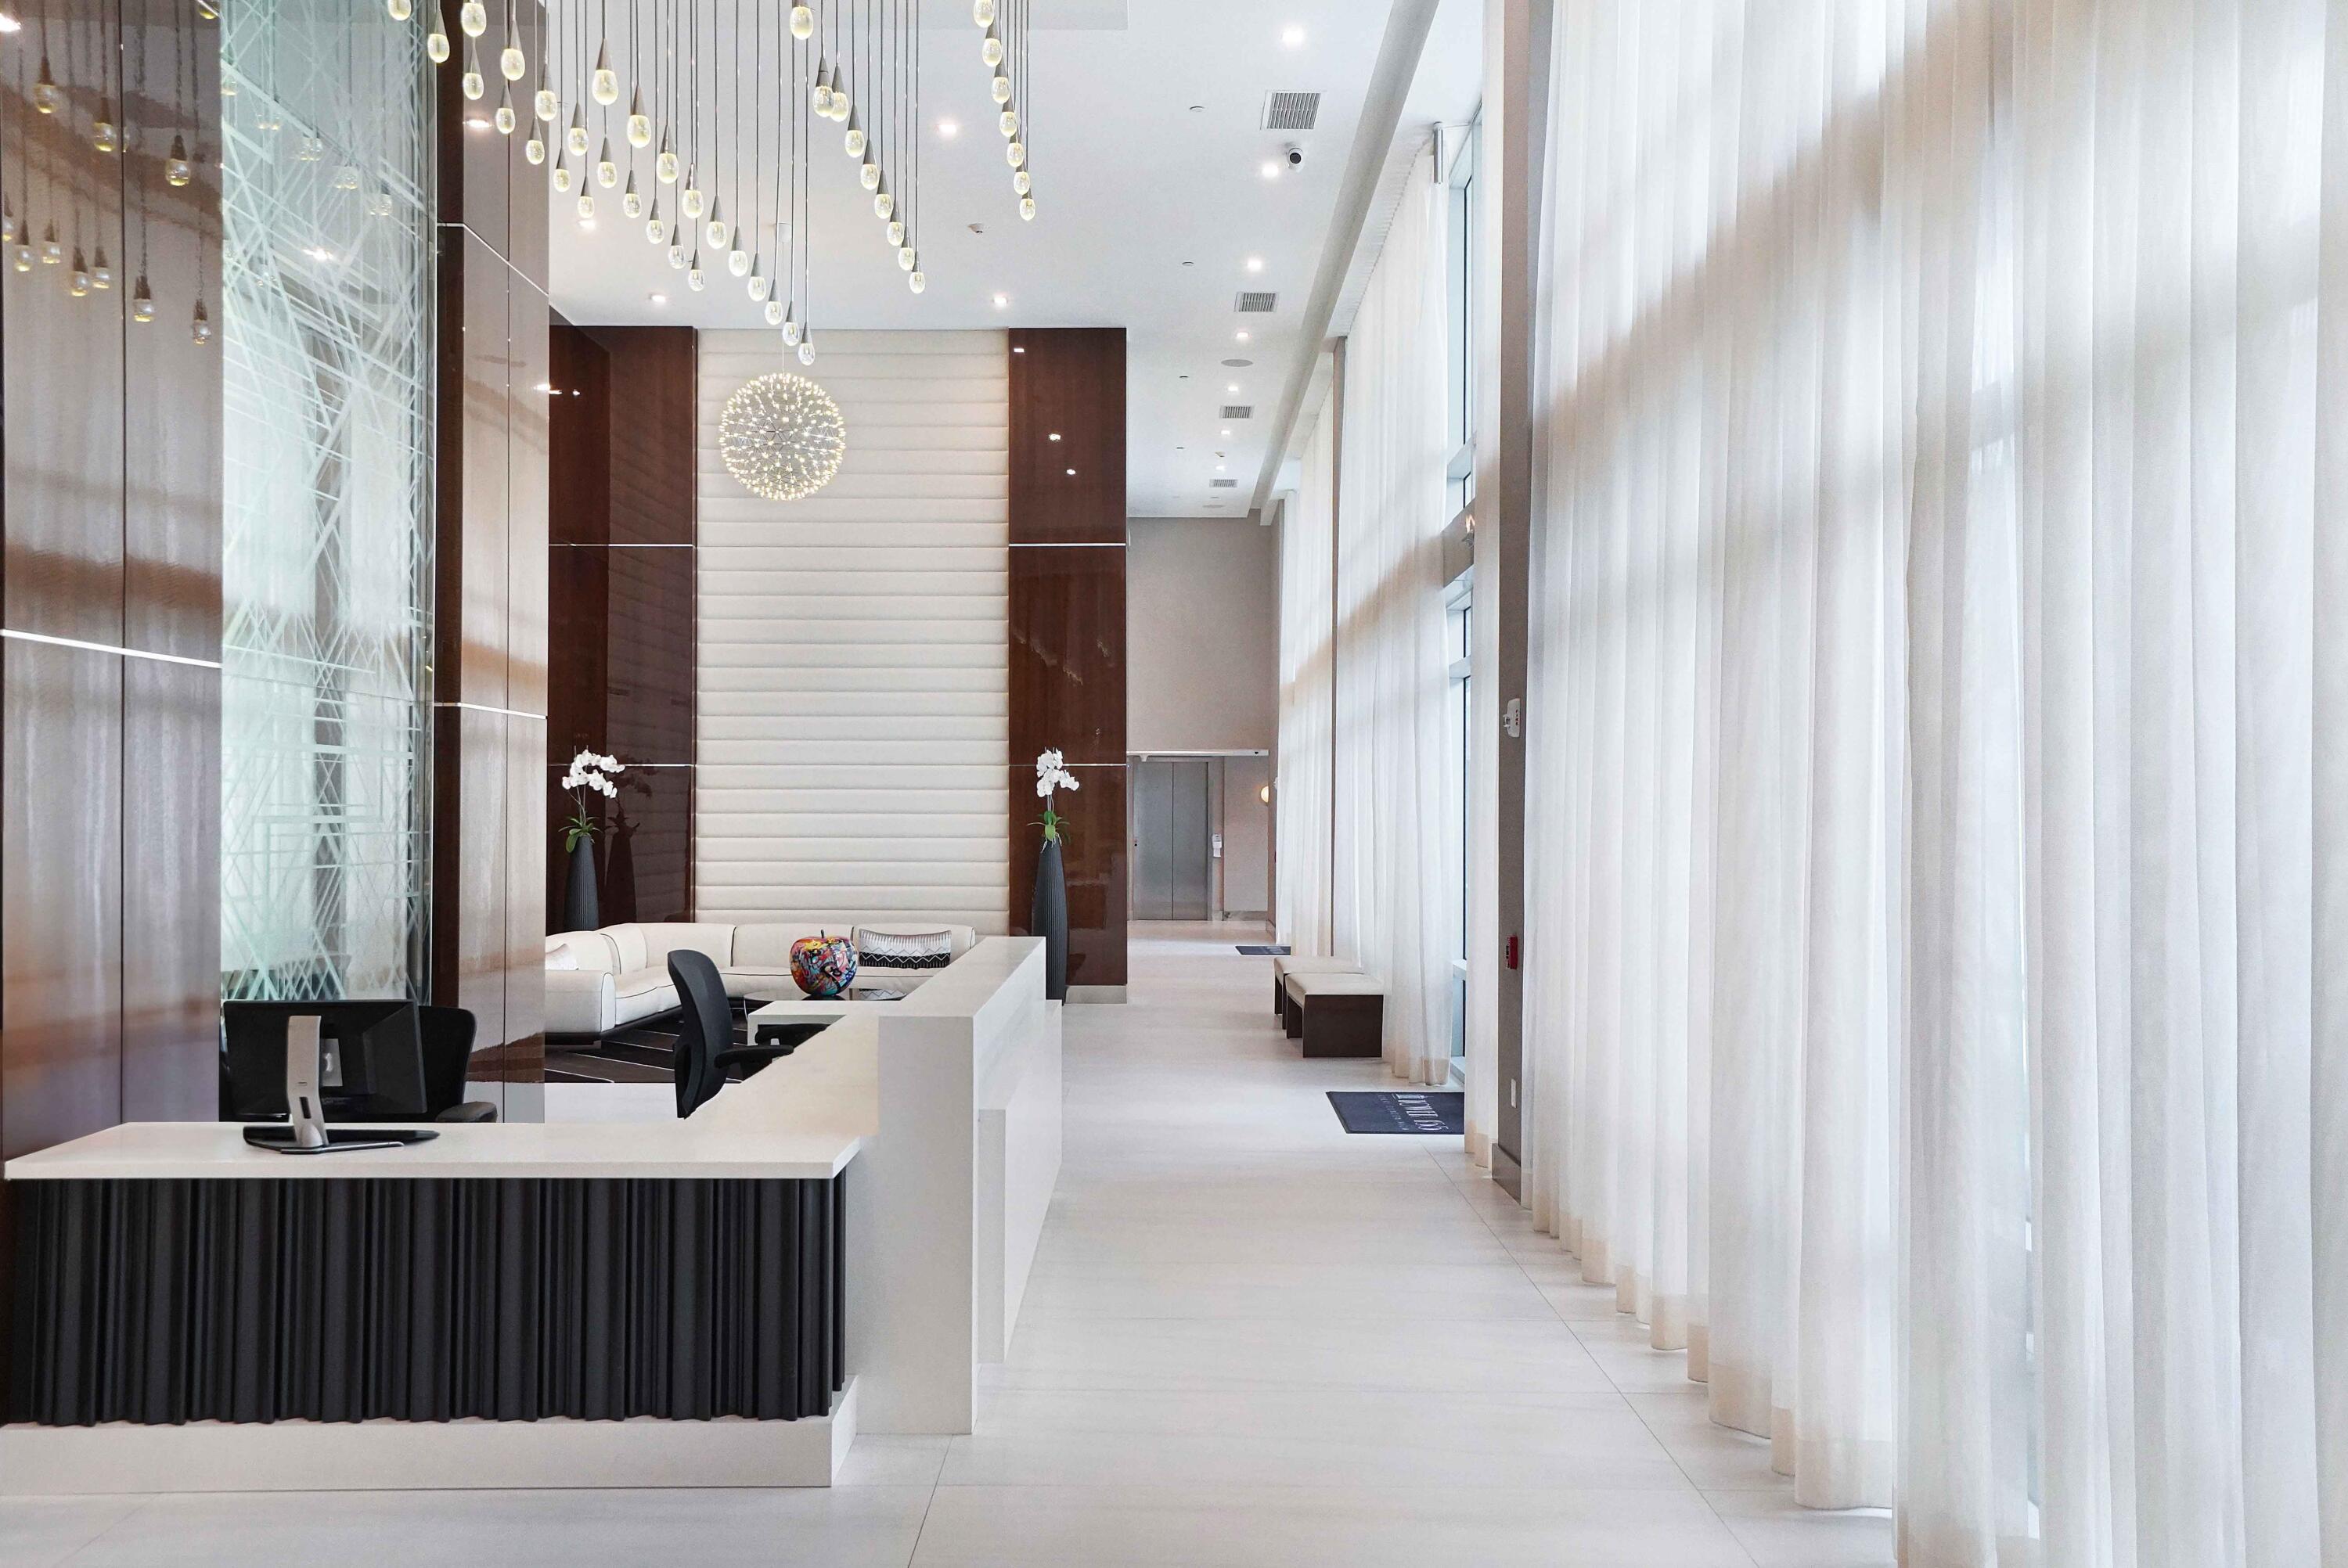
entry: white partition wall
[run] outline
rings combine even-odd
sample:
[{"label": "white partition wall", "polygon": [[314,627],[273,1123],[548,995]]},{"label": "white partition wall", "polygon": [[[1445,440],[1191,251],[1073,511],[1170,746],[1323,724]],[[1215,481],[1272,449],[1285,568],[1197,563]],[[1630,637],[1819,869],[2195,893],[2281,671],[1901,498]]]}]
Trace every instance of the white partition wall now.
[{"label": "white partition wall", "polygon": [[814,367],[788,366],[822,385],[841,406],[849,451],[836,478],[815,497],[783,504],[753,497],[728,475],[716,447],[724,402],[748,378],[784,370],[773,333],[701,333],[698,765],[695,880],[697,917],[708,920],[911,918],[967,924],[983,935],[1003,932],[1007,905],[1005,757],[1007,751],[1007,343],[1002,332],[824,333]]}]

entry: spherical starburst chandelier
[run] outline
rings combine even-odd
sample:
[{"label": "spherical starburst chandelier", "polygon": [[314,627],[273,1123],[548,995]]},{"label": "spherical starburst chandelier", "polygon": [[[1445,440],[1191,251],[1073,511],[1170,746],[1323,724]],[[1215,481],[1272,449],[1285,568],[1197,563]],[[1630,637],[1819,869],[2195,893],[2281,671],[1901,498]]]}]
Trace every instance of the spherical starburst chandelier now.
[{"label": "spherical starburst chandelier", "polygon": [[835,401],[817,384],[796,374],[778,373],[762,375],[742,385],[728,400],[720,416],[720,450],[729,472],[751,493],[770,500],[796,500],[814,493],[831,481],[846,451],[846,423]]}]

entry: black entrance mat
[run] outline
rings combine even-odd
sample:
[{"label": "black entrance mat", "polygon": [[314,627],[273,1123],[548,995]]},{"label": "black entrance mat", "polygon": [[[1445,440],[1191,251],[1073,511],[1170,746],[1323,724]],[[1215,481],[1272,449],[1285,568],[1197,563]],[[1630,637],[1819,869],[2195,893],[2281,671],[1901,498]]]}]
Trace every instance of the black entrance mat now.
[{"label": "black entrance mat", "polygon": [[1456,1091],[1329,1091],[1327,1096],[1347,1133],[1460,1135],[1464,1133],[1464,1094]]},{"label": "black entrance mat", "polygon": [[1241,944],[1237,946],[1237,952],[1243,956],[1290,956],[1290,947],[1283,945],[1252,945]]}]

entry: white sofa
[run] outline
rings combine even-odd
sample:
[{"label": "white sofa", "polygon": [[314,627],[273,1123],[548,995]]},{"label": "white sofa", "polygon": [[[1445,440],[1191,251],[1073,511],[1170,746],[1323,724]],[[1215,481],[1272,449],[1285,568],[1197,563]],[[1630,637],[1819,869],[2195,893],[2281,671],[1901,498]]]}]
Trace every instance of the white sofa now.
[{"label": "white sofa", "polygon": [[[783,923],[632,923],[546,938],[545,1028],[549,1036],[602,1036],[679,1006],[666,967],[672,951],[693,948],[708,956],[717,967],[730,996],[782,998],[800,995],[789,971],[789,951],[795,940],[819,934],[815,926]],[[900,923],[822,929],[850,938],[862,955],[866,937],[901,938],[942,935],[949,939],[950,962],[967,954],[976,940],[973,927],[938,923]],[[940,971],[936,968],[900,968],[859,961],[858,983],[883,982],[908,990]]]}]

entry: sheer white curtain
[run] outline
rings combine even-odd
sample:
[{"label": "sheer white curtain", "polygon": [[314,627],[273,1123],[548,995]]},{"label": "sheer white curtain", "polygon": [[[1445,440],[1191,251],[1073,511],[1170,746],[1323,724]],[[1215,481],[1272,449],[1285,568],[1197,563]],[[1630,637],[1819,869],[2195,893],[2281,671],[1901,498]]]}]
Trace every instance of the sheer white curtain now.
[{"label": "sheer white curtain", "polygon": [[1424,1082],[1443,1081],[1449,1071],[1448,985],[1458,886],[1458,852],[1445,804],[1455,762],[1447,746],[1449,687],[1441,588],[1441,532],[1448,520],[1444,188],[1434,181],[1432,149],[1416,159],[1346,342],[1343,368],[1337,518],[1333,950],[1356,959],[1385,984],[1385,1059],[1395,1075]]},{"label": "sheer white curtain", "polygon": [[1279,709],[1275,824],[1276,938],[1300,954],[1330,953],[1332,646],[1334,534],[1333,493],[1335,410],[1325,403],[1307,441],[1299,488],[1283,509],[1280,544]]},{"label": "sheer white curtain", "polygon": [[2348,1564],[2348,15],[2322,0],[1922,0],[1892,8],[1867,0],[1560,0],[1546,217],[1528,928],[1531,1188],[1539,1213],[1711,1387],[1715,1419],[1772,1435],[1805,1502],[1899,1501],[1904,1561],[1937,1565]]}]

